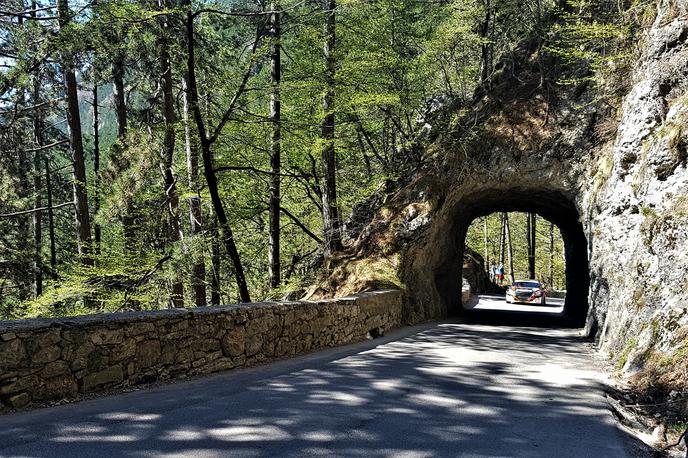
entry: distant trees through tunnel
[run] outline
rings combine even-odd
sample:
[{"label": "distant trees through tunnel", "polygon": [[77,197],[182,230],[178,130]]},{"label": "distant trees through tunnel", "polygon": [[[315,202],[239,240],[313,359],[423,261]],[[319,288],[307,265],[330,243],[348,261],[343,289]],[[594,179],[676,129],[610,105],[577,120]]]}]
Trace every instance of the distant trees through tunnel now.
[{"label": "distant trees through tunnel", "polygon": [[[466,245],[469,249],[482,257],[484,271],[498,284],[508,285],[519,279],[537,279],[549,289],[560,290],[566,289],[566,266],[563,237],[558,227],[550,221],[534,213],[516,212],[495,212],[488,215],[477,218],[471,223],[466,236]],[[495,276],[503,272],[504,278],[502,282]]]}]

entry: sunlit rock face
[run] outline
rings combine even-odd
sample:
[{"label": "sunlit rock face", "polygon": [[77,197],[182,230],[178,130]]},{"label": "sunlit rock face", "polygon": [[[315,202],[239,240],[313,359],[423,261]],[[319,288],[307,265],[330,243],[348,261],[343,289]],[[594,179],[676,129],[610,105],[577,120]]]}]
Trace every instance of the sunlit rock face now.
[{"label": "sunlit rock face", "polygon": [[405,294],[404,319],[411,324],[460,312],[461,259],[466,230],[474,218],[496,211],[534,211],[559,225],[565,240],[567,260],[567,315],[590,335],[629,373],[641,369],[654,353],[671,356],[688,349],[688,171],[686,167],[688,138],[688,13],[674,2],[660,2],[657,18],[639,43],[642,51],[632,72],[621,84],[624,95],[613,110],[609,99],[601,100],[590,87],[566,88],[540,87],[538,69],[526,48],[512,69],[518,78],[507,75],[498,80],[490,95],[449,116],[426,119],[428,136],[424,164],[401,188],[384,198],[347,253],[331,263],[331,275],[308,293],[313,297],[335,295],[369,289],[384,279],[385,285],[396,284]]},{"label": "sunlit rock face", "polygon": [[662,353],[669,363],[674,355],[688,348],[688,173],[686,167],[688,139],[688,18],[685,7],[662,1],[657,18],[645,37],[644,50],[632,76],[631,87],[623,101],[619,126],[613,144],[597,152],[598,175],[587,172],[585,184],[591,189],[580,202],[589,218],[586,224],[591,244],[591,301],[595,306],[591,313],[600,325],[599,336],[603,349],[613,355],[627,373],[637,372]]}]

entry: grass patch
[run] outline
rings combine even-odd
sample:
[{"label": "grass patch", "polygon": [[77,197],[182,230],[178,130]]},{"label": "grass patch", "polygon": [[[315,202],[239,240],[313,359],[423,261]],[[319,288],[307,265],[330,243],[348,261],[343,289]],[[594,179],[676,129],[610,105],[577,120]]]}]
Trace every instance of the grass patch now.
[{"label": "grass patch", "polygon": [[637,348],[638,343],[636,339],[631,339],[626,346],[623,351],[620,355],[616,365],[617,370],[622,370],[628,361],[628,358],[633,351]]},{"label": "grass patch", "polygon": [[674,434],[681,434],[685,431],[688,430],[688,422],[677,422],[675,423],[669,423],[667,426],[667,431]]}]

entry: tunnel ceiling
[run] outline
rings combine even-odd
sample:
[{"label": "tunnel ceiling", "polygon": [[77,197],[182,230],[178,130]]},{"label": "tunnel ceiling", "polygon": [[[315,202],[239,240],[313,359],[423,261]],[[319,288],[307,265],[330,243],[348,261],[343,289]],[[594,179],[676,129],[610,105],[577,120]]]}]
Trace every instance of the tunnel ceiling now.
[{"label": "tunnel ceiling", "polygon": [[539,189],[515,188],[509,190],[499,189],[482,191],[466,195],[458,204],[457,210],[461,212],[460,218],[470,224],[474,219],[497,212],[529,212],[536,213],[558,226],[563,232],[568,228],[576,226],[579,221],[579,215],[576,207],[569,198],[559,191],[544,191]]}]

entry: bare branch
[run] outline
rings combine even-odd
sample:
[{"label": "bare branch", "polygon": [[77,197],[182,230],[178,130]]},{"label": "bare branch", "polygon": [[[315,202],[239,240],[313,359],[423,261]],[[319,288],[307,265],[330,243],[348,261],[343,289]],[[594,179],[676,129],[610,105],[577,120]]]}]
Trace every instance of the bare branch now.
[{"label": "bare branch", "polygon": [[35,20],[43,21],[46,20],[55,20],[59,18],[56,16],[32,16],[30,11],[41,11],[39,10],[35,10],[19,12],[15,12],[0,10],[0,16],[22,18],[20,19]]},{"label": "bare branch", "polygon": [[24,152],[28,153],[41,151],[55,147],[64,144],[66,144],[70,141],[66,140],[60,140],[47,145],[43,145],[38,147],[29,149],[25,149]]},{"label": "bare branch", "polygon": [[[210,137],[208,139],[209,144],[212,144],[216,141],[224,127],[230,119],[235,110],[237,104],[246,89],[249,80],[253,72],[254,63],[251,61],[243,75],[241,83],[233,97],[228,107],[217,126]],[[263,34],[262,26],[259,26],[256,32],[256,38],[253,43],[251,51],[251,55],[255,55],[259,42]]]},{"label": "bare branch", "polygon": [[31,209],[32,210],[27,210],[11,213],[4,214],[0,214],[0,218],[7,218],[19,216],[28,214],[32,214],[37,212],[44,211],[51,209],[57,209],[69,206],[74,204],[74,202],[67,202],[50,207],[49,206]]},{"label": "bare branch", "polygon": [[206,8],[198,10],[193,14],[194,18],[204,13],[216,14],[221,15],[235,17],[246,17],[269,16],[273,14],[278,12],[282,14],[286,12],[297,8],[305,4],[305,0],[298,3],[287,8],[282,9],[278,11],[271,10],[259,11],[242,11],[222,10],[210,8]]},{"label": "bare branch", "polygon": [[307,235],[321,245],[323,243],[322,239],[321,239],[311,231],[294,215],[283,207],[280,207],[280,210],[288,217]]}]

